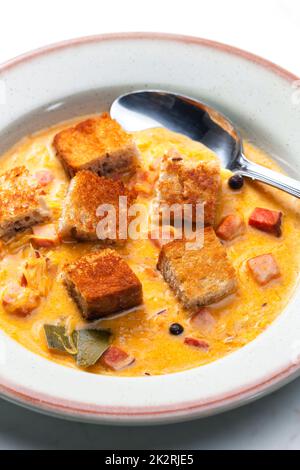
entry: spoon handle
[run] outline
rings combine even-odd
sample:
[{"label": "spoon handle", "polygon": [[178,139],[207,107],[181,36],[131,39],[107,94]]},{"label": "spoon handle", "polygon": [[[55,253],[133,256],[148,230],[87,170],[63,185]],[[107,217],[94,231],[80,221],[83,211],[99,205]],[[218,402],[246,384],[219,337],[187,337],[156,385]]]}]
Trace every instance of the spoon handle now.
[{"label": "spoon handle", "polygon": [[300,199],[300,182],[297,180],[279,173],[271,170],[255,163],[251,162],[243,155],[240,156],[238,168],[235,169],[242,175],[261,182],[265,183],[282,190]]}]

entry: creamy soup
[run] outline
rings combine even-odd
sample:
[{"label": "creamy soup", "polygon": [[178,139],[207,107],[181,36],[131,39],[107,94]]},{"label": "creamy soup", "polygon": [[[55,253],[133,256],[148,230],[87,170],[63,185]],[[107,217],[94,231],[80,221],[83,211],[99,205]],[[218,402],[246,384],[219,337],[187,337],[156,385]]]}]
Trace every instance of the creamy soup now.
[{"label": "creamy soup", "polygon": [[[117,371],[108,370],[99,363],[87,370],[92,373],[129,376],[167,374],[200,366],[216,360],[238,349],[251,341],[267,328],[286,306],[294,291],[299,273],[300,250],[299,241],[300,229],[299,202],[293,198],[269,187],[247,180],[240,191],[232,191],[227,183],[231,173],[226,170],[221,170],[222,190],[216,223],[232,212],[239,213],[247,222],[252,211],[258,206],[283,212],[282,236],[278,238],[248,226],[244,235],[225,243],[228,255],[238,275],[238,291],[221,302],[209,306],[209,310],[215,321],[210,329],[199,328],[190,321],[191,313],[183,307],[156,268],[159,249],[151,240],[128,241],[124,248],[116,248],[142,282],[145,303],[129,313],[98,321],[98,326],[112,330],[112,344],[121,348],[136,359],[130,367]],[[68,294],[60,278],[60,273],[62,266],[95,248],[95,243],[84,243],[68,242],[53,248],[40,248],[41,253],[47,255],[55,269],[49,275],[47,294],[38,308],[26,317],[22,318],[11,314],[0,305],[0,328],[12,338],[33,352],[64,366],[76,368],[75,360],[66,354],[49,351],[45,337],[43,325],[63,320],[70,330],[86,324],[75,304]],[[1,173],[19,165],[24,165],[31,171],[46,169],[55,174],[46,196],[54,222],[58,222],[69,181],[52,147],[53,136],[71,123],[68,122],[24,139],[1,158]],[[154,129],[135,133],[134,137],[141,155],[143,169],[147,171],[157,167],[157,159],[170,149],[175,148],[183,155],[204,160],[216,158],[209,150],[183,136],[161,129]],[[0,288],[4,288],[8,281],[15,278],[22,258],[27,257],[30,231],[20,233],[13,239],[3,243],[0,264]],[[247,266],[247,260],[265,253],[272,253],[277,260],[281,276],[264,286],[259,285],[253,278]],[[249,159],[276,170],[280,169],[265,153],[246,142],[245,153]],[[144,188],[142,181],[137,184],[139,202],[150,204],[154,194]],[[184,343],[186,336],[205,340],[209,345],[209,350],[196,348]],[[172,323],[179,323],[184,329],[184,335],[175,336],[170,335],[169,328]]]}]

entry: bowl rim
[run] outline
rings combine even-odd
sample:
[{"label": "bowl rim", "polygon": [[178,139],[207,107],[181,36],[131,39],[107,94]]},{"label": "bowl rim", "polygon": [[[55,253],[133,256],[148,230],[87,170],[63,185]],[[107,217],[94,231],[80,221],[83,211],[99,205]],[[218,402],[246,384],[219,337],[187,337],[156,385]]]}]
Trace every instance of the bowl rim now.
[{"label": "bowl rim", "polygon": [[193,44],[208,47],[226,52],[232,55],[236,55],[261,66],[290,81],[299,80],[298,76],[269,60],[250,52],[231,45],[208,39],[194,36],[156,32],[125,32],[117,33],[109,33],[72,38],[67,40],[56,42],[19,55],[1,64],[0,65],[0,72],[4,72],[20,64],[61,49],[65,49],[81,45],[107,41],[120,40],[130,40],[147,39],[171,41],[188,44]]},{"label": "bowl rim", "polygon": [[[68,400],[59,399],[36,393],[32,391],[6,382],[0,377],[0,395],[13,402],[42,412],[75,419],[87,419],[91,421],[108,420],[119,417],[133,419],[137,425],[139,419],[146,418],[168,417],[169,421],[176,420],[182,415],[185,420],[187,414],[210,414],[210,410],[231,408],[245,400],[261,394],[271,387],[276,388],[276,384],[290,380],[299,373],[300,364],[289,364],[258,383],[254,383],[247,387],[238,389],[227,395],[222,395],[216,398],[171,406],[143,407],[138,408],[128,407],[117,407],[111,408],[94,405],[87,405],[83,403],[74,403]],[[230,45],[198,37],[165,33],[151,32],[127,32],[123,33],[115,33],[87,36],[66,40],[42,47],[16,57],[0,65],[0,74],[21,64],[56,51],[88,44],[117,40],[153,40],[177,42],[183,44],[191,44],[214,49],[228,54],[237,56],[255,64],[286,80],[290,83],[299,80],[299,77],[270,61],[254,54]]]}]

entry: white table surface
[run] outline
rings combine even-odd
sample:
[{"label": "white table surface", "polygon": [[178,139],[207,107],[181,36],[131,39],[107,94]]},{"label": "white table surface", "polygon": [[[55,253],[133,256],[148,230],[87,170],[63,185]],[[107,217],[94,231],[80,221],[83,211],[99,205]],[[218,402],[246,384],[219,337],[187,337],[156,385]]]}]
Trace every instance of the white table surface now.
[{"label": "white table surface", "polygon": [[93,425],[70,422],[40,415],[0,400],[0,449],[85,449],[130,450],[147,449],[151,450],[168,449],[172,450],[221,449],[300,449],[300,379],[275,393],[256,402],[233,411],[221,415],[187,423],[150,427],[120,427]]},{"label": "white table surface", "polygon": [[[226,0],[111,0],[107,2],[96,0],[53,0],[47,2],[38,0],[11,0],[0,4],[0,63],[29,50],[54,42],[74,37],[117,31],[156,31],[195,35],[231,44],[267,58],[300,76],[299,46],[300,42],[300,0]],[[162,427],[120,428],[74,423],[43,416],[0,400],[0,449],[171,449],[300,449],[300,379],[273,394],[250,405],[222,415],[188,423]]]}]

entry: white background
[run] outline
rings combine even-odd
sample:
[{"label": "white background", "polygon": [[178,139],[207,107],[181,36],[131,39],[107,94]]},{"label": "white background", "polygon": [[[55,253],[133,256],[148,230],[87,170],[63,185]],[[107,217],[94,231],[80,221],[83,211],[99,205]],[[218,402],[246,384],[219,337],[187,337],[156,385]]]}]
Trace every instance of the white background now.
[{"label": "white background", "polygon": [[[84,0],[8,0],[0,3],[0,63],[12,57],[47,44],[75,37],[110,32],[141,31],[155,31],[185,34],[203,37],[234,45],[265,57],[300,76],[300,0]],[[186,449],[262,449],[267,448],[300,449],[300,379],[271,396],[235,411],[219,416],[191,423],[156,428],[119,428],[96,426],[61,421],[38,415],[0,400],[0,449],[78,448],[121,449],[153,448]]]},{"label": "white background", "polygon": [[10,0],[0,2],[0,62],[31,49],[54,42],[74,37],[110,32],[141,31],[153,31],[178,33],[198,36],[216,40],[240,47],[265,57],[300,75],[299,49],[300,45],[300,0],[149,0]]}]

